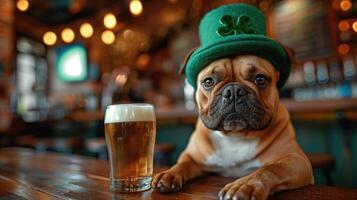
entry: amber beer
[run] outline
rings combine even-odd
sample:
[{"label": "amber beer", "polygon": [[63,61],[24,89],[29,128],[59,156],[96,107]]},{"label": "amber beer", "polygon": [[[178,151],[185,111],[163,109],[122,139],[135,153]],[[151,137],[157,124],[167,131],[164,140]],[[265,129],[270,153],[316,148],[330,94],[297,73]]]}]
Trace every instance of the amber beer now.
[{"label": "amber beer", "polygon": [[153,106],[149,104],[120,104],[116,105],[111,105],[107,107],[105,115],[105,136],[109,155],[111,191],[128,192],[135,192],[149,190],[153,172],[153,154],[156,132],[156,123]]}]

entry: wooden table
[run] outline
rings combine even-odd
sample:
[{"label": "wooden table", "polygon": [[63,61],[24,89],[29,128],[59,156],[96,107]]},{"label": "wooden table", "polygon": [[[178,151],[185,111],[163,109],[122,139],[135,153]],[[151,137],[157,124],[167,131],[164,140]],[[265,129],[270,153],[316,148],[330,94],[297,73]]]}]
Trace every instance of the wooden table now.
[{"label": "wooden table", "polygon": [[[108,166],[106,161],[93,159],[80,156],[46,152],[47,153],[37,153],[31,149],[17,148],[2,148],[0,151],[0,199],[105,199],[135,199],[166,200],[175,199],[179,200],[208,199],[217,199],[217,195],[220,189],[227,183],[234,179],[225,178],[213,175],[197,179],[188,183],[181,192],[170,194],[161,194],[151,190],[141,193],[127,194],[113,193],[109,191],[108,170]],[[274,195],[269,199],[282,199],[286,200],[293,199],[312,199],[316,200],[323,199],[357,199],[357,190],[320,186],[310,186],[305,188],[292,191],[287,191]]]}]

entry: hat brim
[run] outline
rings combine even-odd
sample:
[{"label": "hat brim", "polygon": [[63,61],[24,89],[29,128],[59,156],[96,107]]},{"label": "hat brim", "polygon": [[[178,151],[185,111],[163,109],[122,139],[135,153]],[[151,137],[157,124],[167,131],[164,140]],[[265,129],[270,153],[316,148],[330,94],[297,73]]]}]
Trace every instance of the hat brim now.
[{"label": "hat brim", "polygon": [[268,37],[262,35],[246,34],[242,34],[240,35],[232,35],[221,38],[219,41],[214,41],[200,47],[191,54],[187,60],[185,67],[185,71],[186,77],[189,83],[195,88],[197,87],[197,82],[196,84],[197,77],[200,71],[210,63],[218,59],[230,56],[239,55],[243,55],[252,54],[266,59],[271,62],[274,67],[278,70],[280,74],[280,78],[276,86],[280,89],[285,83],[290,73],[291,67],[291,62],[289,57],[283,46]]}]

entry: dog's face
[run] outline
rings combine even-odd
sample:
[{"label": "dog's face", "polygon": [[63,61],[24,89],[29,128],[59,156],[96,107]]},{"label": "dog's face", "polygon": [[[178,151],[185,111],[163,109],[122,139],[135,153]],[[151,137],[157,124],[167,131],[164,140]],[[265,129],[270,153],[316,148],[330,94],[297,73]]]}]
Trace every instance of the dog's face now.
[{"label": "dog's face", "polygon": [[279,99],[276,84],[279,79],[279,73],[270,62],[260,57],[252,55],[241,55],[236,57],[219,59],[209,64],[199,73],[197,81],[196,99],[198,106],[200,117],[207,128],[214,130],[219,130],[228,134],[245,131],[256,130],[262,130],[268,127],[273,118],[278,106]]}]

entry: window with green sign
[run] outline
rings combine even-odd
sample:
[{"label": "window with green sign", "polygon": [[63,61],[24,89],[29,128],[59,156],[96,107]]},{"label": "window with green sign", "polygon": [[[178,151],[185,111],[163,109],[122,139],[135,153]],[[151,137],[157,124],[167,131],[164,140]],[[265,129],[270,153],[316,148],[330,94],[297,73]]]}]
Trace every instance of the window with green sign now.
[{"label": "window with green sign", "polygon": [[86,80],[88,75],[87,59],[86,50],[84,46],[80,44],[74,44],[62,47],[56,49],[56,73],[59,80],[66,82],[77,82]]}]

